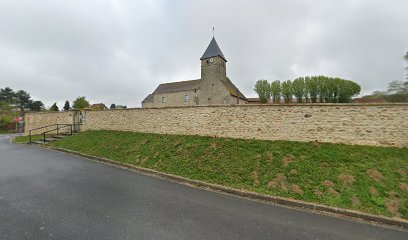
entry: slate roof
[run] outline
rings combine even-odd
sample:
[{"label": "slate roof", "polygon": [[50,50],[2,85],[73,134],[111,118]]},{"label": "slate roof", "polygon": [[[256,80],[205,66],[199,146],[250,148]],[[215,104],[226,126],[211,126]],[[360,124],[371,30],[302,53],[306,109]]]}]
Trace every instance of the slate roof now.
[{"label": "slate roof", "polygon": [[154,100],[154,95],[153,94],[149,94],[142,102],[142,103],[153,102]]},{"label": "slate roof", "polygon": [[158,93],[167,93],[185,91],[198,89],[200,84],[200,79],[196,79],[198,80],[190,80],[178,82],[164,83],[159,85],[153,93],[153,94]]},{"label": "slate roof", "polygon": [[[199,89],[201,79],[196,79],[198,80],[192,80],[177,82],[175,82],[160,84],[153,93],[148,95],[142,102],[142,103],[153,102],[154,100],[154,94],[159,93],[166,93],[179,92],[192,90]],[[228,77],[226,82],[223,82],[224,85],[228,90],[232,96],[238,97],[244,100],[248,100],[247,99],[231,81]]]},{"label": "slate roof", "polygon": [[227,61],[223,54],[214,37],[213,37],[209,45],[204,53],[200,59],[201,60],[213,57],[219,56],[224,60],[227,62]]}]

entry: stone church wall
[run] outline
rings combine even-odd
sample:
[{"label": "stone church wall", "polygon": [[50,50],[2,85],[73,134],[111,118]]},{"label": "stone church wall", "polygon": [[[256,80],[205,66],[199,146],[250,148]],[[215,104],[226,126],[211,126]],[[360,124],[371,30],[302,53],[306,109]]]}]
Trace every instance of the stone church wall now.
[{"label": "stone church wall", "polygon": [[[197,105],[195,101],[195,98],[197,98],[200,90],[192,90],[188,91],[183,91],[171,93],[158,93],[154,94],[154,101],[152,102],[143,103],[143,107],[146,108],[170,107],[179,106],[193,106]],[[188,102],[184,100],[185,95],[189,96]],[[165,97],[165,102],[163,103],[162,101],[162,97]]]},{"label": "stone church wall", "polygon": [[[101,130],[99,129],[167,134],[196,135],[252,139],[300,141],[314,141],[363,145],[386,146],[408,147],[408,104],[292,104],[288,105],[251,105],[180,107],[168,108],[148,108],[105,110],[90,110],[82,112],[84,119],[82,130]],[[39,122],[54,122],[58,114],[65,117],[66,113],[47,113],[49,114],[28,115],[28,126],[40,126]]]}]

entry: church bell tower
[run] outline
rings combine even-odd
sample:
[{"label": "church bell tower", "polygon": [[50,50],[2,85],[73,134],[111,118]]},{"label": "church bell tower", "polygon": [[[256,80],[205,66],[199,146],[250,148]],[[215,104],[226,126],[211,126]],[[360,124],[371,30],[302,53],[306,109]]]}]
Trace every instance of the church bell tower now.
[{"label": "church bell tower", "polygon": [[205,81],[206,80],[212,80],[216,79],[220,80],[225,81],[226,75],[226,63],[227,61],[219,47],[214,37],[213,37],[209,45],[201,58],[200,57],[201,63],[201,79]]}]

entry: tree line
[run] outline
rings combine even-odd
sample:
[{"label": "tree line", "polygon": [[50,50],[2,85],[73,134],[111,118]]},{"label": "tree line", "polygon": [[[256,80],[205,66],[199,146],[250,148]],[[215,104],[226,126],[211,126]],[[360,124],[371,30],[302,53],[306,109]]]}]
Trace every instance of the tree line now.
[{"label": "tree line", "polygon": [[[56,102],[52,104],[50,108],[46,109],[43,102],[41,101],[31,99],[31,97],[29,93],[23,90],[19,90],[15,91],[9,87],[0,88],[0,112],[13,111],[19,110],[21,114],[26,111],[60,111],[60,110]],[[87,108],[96,109],[108,109],[104,104],[99,104],[91,105],[87,99],[83,96],[76,98],[72,103],[72,107],[68,100],[66,100],[62,109],[63,111],[67,111],[73,109],[83,109]],[[111,109],[118,108],[128,108],[124,105],[117,105],[112,103],[110,107]]]},{"label": "tree line", "polygon": [[4,107],[5,105],[14,106],[20,110],[21,112],[26,111],[40,111],[44,109],[44,105],[42,101],[35,101],[31,98],[30,94],[23,90],[14,91],[14,90],[8,87],[7,87],[0,89],[0,101]]},{"label": "tree line", "polygon": [[372,94],[363,96],[363,98],[378,98],[386,100],[388,102],[408,102],[408,81],[394,81],[389,83],[386,91],[374,91]]},{"label": "tree line", "polygon": [[352,81],[339,78],[335,78],[324,76],[307,76],[305,77],[299,77],[293,80],[281,81],[277,80],[270,83],[266,80],[258,80],[255,85],[254,90],[258,94],[259,98],[262,103],[267,103],[271,101],[274,103],[280,103],[283,98],[285,103],[292,103],[295,97],[297,103],[310,103],[308,102],[316,103],[347,103],[352,101],[352,97],[360,93],[361,89],[360,85]]},{"label": "tree line", "polygon": [[[65,102],[62,110],[64,111],[73,110],[71,109],[78,110],[88,108],[90,108],[94,110],[100,110],[107,109],[107,108],[103,103],[99,104],[95,104],[91,105],[87,99],[86,101],[86,97],[82,96],[83,97],[77,97],[73,102],[71,107],[70,103],[67,99]],[[127,106],[125,105],[117,105],[113,103],[110,105],[110,109],[121,108],[127,108]],[[56,102],[50,107],[49,111],[59,111],[59,108]]]},{"label": "tree line", "polygon": [[[388,84],[387,89],[388,90],[382,91],[374,91],[372,94],[368,95],[362,97],[365,98],[378,98],[386,100],[388,102],[408,102],[408,67],[404,67],[407,71],[406,79],[407,81],[393,81]],[[403,59],[407,62],[407,66],[408,64],[408,53],[407,51],[403,57]]]}]

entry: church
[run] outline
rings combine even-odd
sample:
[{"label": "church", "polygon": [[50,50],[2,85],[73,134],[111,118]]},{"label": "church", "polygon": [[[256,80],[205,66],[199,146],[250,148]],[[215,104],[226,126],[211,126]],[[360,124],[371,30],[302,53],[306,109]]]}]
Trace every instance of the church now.
[{"label": "church", "polygon": [[142,102],[142,108],[148,108],[172,107],[187,106],[225,105],[247,104],[248,100],[231,81],[226,75],[226,65],[227,61],[223,54],[214,37],[213,37],[208,47],[200,59],[201,61],[201,79],[167,83],[160,84],[153,93],[149,94]]}]

